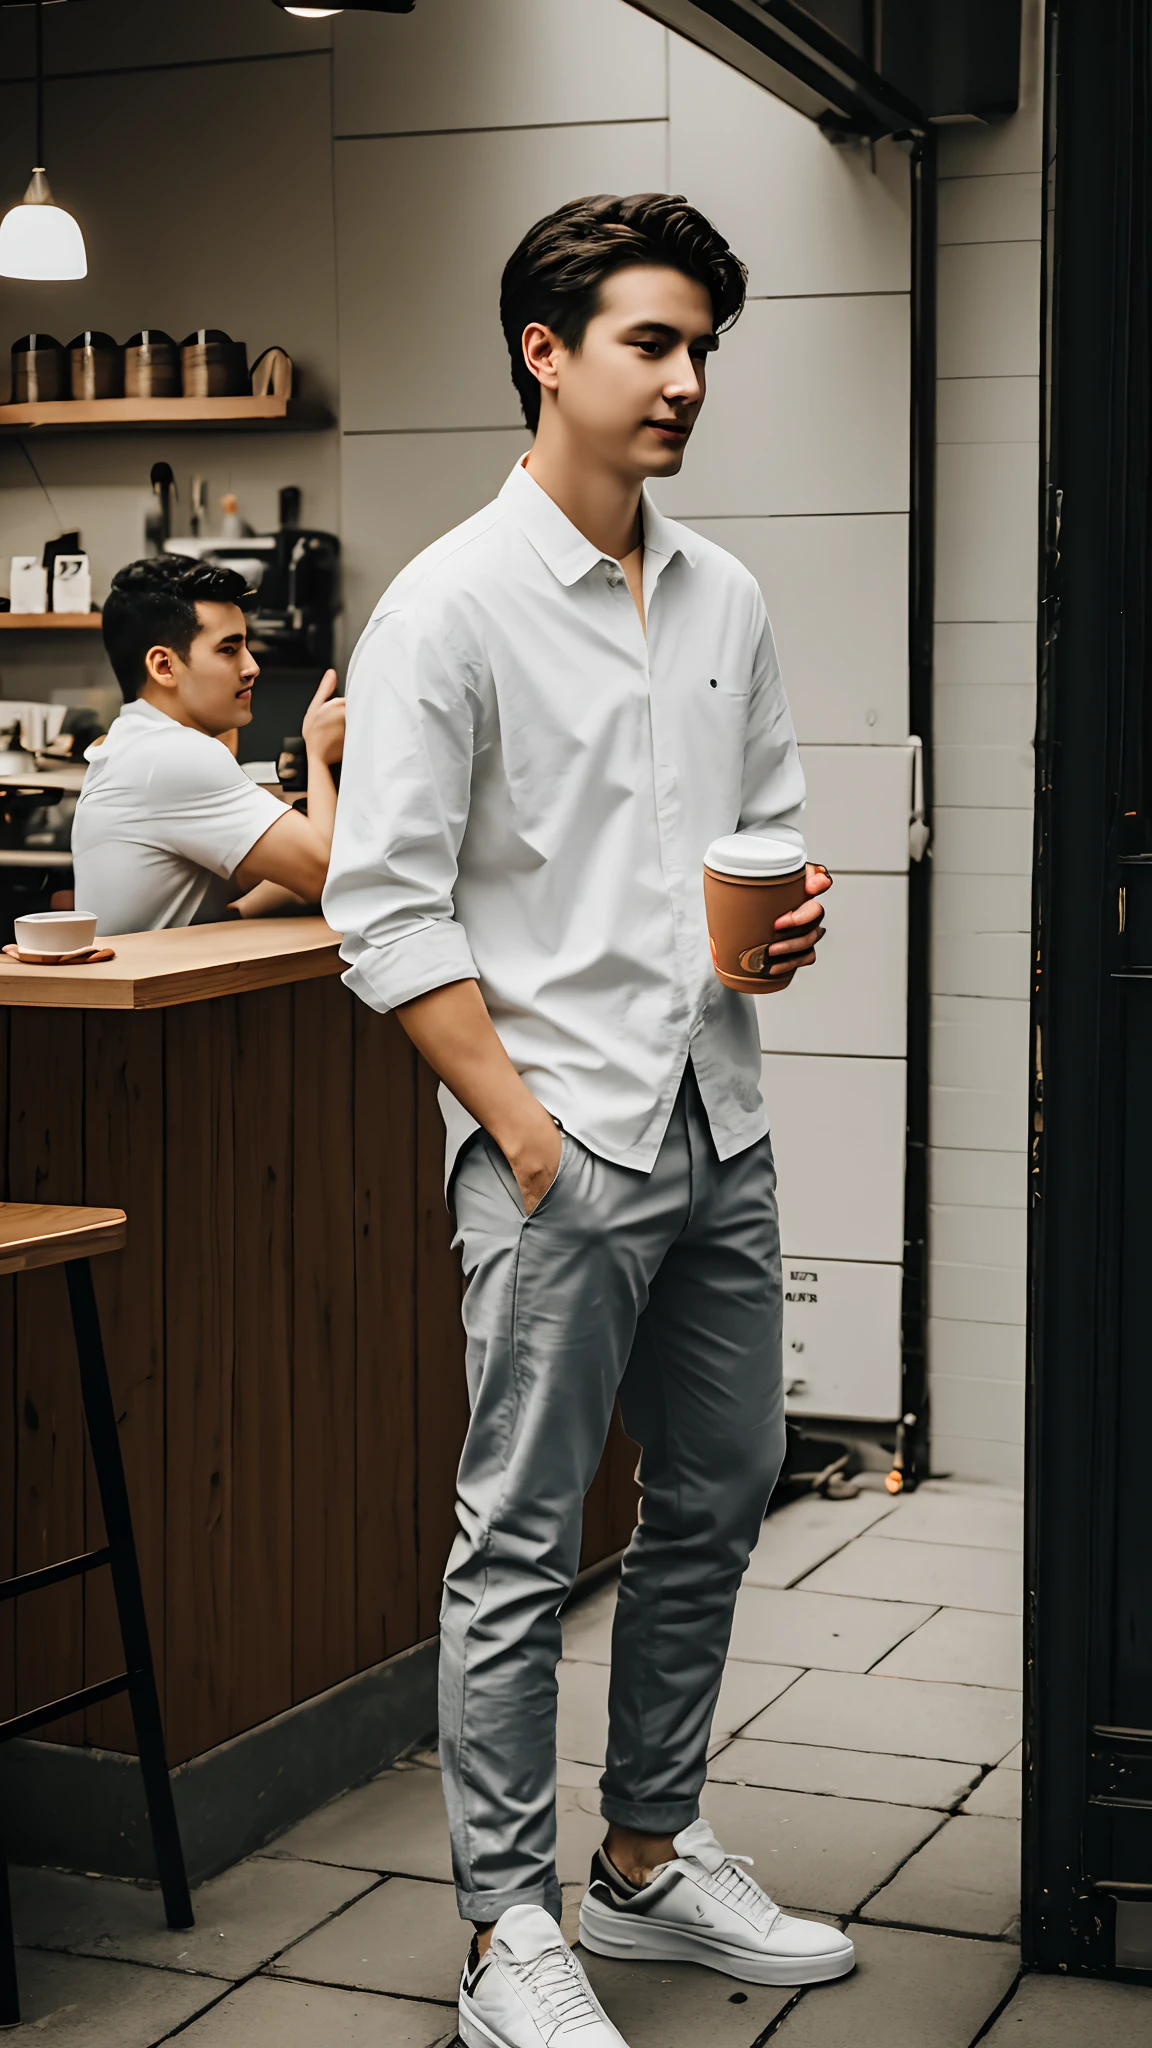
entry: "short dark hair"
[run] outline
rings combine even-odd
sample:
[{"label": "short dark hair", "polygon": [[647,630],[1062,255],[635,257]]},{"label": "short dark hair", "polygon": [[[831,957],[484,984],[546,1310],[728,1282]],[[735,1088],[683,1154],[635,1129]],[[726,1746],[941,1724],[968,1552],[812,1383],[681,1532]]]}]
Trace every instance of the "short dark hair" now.
[{"label": "short dark hair", "polygon": [[601,195],[575,200],[534,224],[506,264],[502,278],[500,314],[511,361],[511,373],[529,429],[536,431],[540,413],[540,385],[523,360],[522,335],[532,321],[547,325],[571,351],[578,349],[597,306],[601,284],[615,271],[640,264],[675,268],[702,284],[710,293],[717,332],[734,322],[744,305],[748,271],[715,227],[681,195],[646,193],[624,197]]},{"label": "short dark hair", "polygon": [[246,610],[255,598],[244,577],[232,569],[180,555],[166,554],[134,561],[117,572],[103,610],[102,628],[104,645],[125,701],[132,702],[146,680],[145,657],[150,646],[170,646],[185,662],[201,625],[195,609],[197,602],[234,604]]}]

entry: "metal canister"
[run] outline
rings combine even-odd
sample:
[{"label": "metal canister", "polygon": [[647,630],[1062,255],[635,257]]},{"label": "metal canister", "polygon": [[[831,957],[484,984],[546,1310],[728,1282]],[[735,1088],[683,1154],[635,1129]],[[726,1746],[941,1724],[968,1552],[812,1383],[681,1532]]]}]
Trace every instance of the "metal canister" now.
[{"label": "metal canister", "polygon": [[161,398],[181,395],[181,380],[179,351],[173,337],[160,330],[143,330],[130,338],[124,349],[124,389],[126,397]]},{"label": "metal canister", "polygon": [[250,390],[245,343],[232,341],[222,330],[201,330],[193,332],[185,338],[180,351],[183,396],[199,398],[248,394]]},{"label": "metal canister", "polygon": [[73,398],[87,400],[106,399],[123,395],[123,366],[120,348],[111,335],[99,331],[85,330],[69,343],[71,391]]},{"label": "metal canister", "polygon": [[34,403],[64,399],[70,396],[67,352],[54,337],[41,333],[31,333],[18,339],[12,346],[11,403]]}]

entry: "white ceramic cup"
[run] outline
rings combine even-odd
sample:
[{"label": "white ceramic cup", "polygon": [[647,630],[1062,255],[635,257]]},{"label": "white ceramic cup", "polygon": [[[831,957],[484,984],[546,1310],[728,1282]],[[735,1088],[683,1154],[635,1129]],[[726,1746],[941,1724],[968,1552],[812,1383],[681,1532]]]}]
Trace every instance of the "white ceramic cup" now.
[{"label": "white ceramic cup", "polygon": [[74,910],[30,913],[14,920],[15,944],[20,955],[55,960],[67,955],[90,950],[95,945],[97,920],[95,914]]}]

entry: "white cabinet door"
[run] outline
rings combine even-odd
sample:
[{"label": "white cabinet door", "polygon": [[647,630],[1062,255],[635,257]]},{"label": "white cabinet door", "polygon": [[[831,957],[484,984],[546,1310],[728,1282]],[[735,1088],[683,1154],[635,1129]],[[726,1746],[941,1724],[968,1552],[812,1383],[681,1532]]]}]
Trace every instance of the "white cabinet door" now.
[{"label": "white cabinet door", "polygon": [[912,749],[900,746],[802,746],[801,755],[808,787],[804,830],[810,859],[824,864],[833,871],[900,873],[908,869],[912,776]]},{"label": "white cabinet door", "polygon": [[786,1251],[813,1257],[900,1263],[903,1256],[906,1067],[904,1060],[770,1054],[763,1056],[761,1090],[767,1106],[777,1170],[782,1243]]},{"label": "white cabinet door", "polygon": [[799,971],[788,988],[773,995],[756,997],[762,1051],[779,1053],[838,1054],[903,1059],[907,1041],[907,955],[908,885],[906,875],[841,874],[826,898],[826,932],[818,947],[815,966]]},{"label": "white cabinet door", "polygon": [[871,1265],[784,1256],[783,1342],[786,1407],[790,1415],[894,1422],[901,1413],[901,1307],[902,1269],[895,1265]]}]

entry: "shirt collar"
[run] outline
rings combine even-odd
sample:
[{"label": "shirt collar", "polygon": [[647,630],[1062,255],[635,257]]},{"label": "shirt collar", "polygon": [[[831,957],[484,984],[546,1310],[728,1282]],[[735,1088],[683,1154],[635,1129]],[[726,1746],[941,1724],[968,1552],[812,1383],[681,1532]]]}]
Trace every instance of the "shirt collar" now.
[{"label": "shirt collar", "polygon": [[[527,471],[520,460],[499,493],[534,548],[551,571],[565,587],[571,587],[606,557],[582,534]],[[696,559],[688,531],[659,512],[645,489],[642,495],[642,516],[646,551],[667,561],[681,553],[690,564]]]}]

